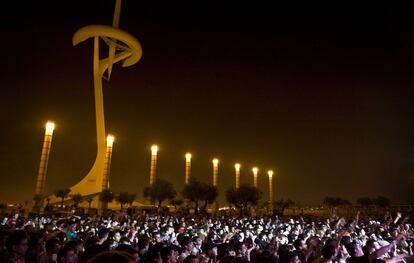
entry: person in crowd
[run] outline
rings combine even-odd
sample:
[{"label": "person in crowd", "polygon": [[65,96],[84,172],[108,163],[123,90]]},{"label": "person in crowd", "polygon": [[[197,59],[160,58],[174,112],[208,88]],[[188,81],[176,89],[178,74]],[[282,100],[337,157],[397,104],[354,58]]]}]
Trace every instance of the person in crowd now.
[{"label": "person in crowd", "polygon": [[182,251],[178,259],[178,262],[181,263],[185,260],[184,259],[190,255],[191,255],[192,251],[193,251],[194,245],[192,238],[188,236],[184,236],[183,238],[182,236],[180,243]]},{"label": "person in crowd", "polygon": [[166,246],[162,248],[160,252],[161,260],[163,260],[159,263],[174,263],[178,262],[178,252],[174,246]]},{"label": "person in crowd", "polygon": [[7,253],[8,251],[6,258],[3,262],[12,263],[25,263],[25,259],[26,253],[28,249],[29,244],[28,237],[26,231],[22,230],[14,230],[7,238],[6,243]]},{"label": "person in crowd", "polygon": [[51,238],[47,240],[45,244],[45,251],[38,256],[38,262],[41,263],[53,263],[57,262],[58,253],[60,248],[61,248],[61,244],[59,240],[56,238]]}]

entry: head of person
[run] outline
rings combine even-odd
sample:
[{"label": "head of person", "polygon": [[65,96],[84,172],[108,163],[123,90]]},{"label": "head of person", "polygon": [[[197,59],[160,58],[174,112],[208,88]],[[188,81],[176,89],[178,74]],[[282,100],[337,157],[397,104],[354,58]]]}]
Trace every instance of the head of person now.
[{"label": "head of person", "polygon": [[306,248],[306,242],[301,238],[296,239],[293,243],[293,244],[296,250],[299,250],[304,251]]},{"label": "head of person", "polygon": [[352,238],[350,236],[346,235],[347,236],[342,236],[341,241],[340,240],[341,245],[347,246],[348,244],[352,242]]},{"label": "head of person", "polygon": [[129,245],[125,244],[119,244],[115,250],[120,251],[126,252],[134,258],[136,262],[138,262],[140,258],[138,250],[135,249]]},{"label": "head of person", "polygon": [[288,263],[299,263],[301,262],[299,258],[298,252],[296,251],[289,251],[286,256],[285,262]]},{"label": "head of person", "polygon": [[46,241],[45,246],[46,252],[49,254],[57,254],[61,246],[61,245],[60,241],[56,238],[51,238]]},{"label": "head of person", "polygon": [[236,255],[236,253],[233,246],[231,244],[227,243],[226,244],[222,244],[223,248],[222,246],[222,251],[223,257],[226,256],[230,256],[235,257]]},{"label": "head of person", "polygon": [[183,263],[199,263],[199,258],[197,256],[193,255],[190,255],[186,257],[183,261]]},{"label": "head of person", "polygon": [[234,246],[234,249],[237,256],[246,256],[247,250],[247,249],[246,245],[242,242],[236,242]]},{"label": "head of person", "polygon": [[380,248],[380,247],[377,241],[373,240],[368,240],[365,245],[362,249],[364,254],[366,255],[370,255],[372,253],[376,250]]},{"label": "head of person", "polygon": [[157,231],[155,232],[153,232],[152,237],[154,242],[157,243],[158,243],[162,242],[162,238],[161,234]]},{"label": "head of person", "polygon": [[234,256],[227,255],[227,256],[222,257],[220,261],[220,263],[236,263],[238,262],[236,257]]},{"label": "head of person", "polygon": [[183,236],[181,240],[180,239],[180,244],[183,250],[189,252],[193,251],[194,245],[192,238],[188,236]]},{"label": "head of person", "polygon": [[15,230],[7,237],[6,242],[6,247],[9,253],[15,255],[21,256],[25,256],[29,244],[27,235],[25,231],[23,230]]},{"label": "head of person", "polygon": [[107,228],[103,227],[104,228],[99,229],[98,234],[98,238],[101,240],[106,240],[108,238],[109,234],[109,230]]},{"label": "head of person", "polygon": [[171,246],[166,246],[162,248],[161,247],[160,255],[163,263],[176,263],[178,260],[178,253],[175,247]]},{"label": "head of person", "polygon": [[218,253],[217,248],[217,244],[216,244],[212,242],[209,242],[205,245],[204,250],[206,253],[207,257],[211,258],[215,257],[213,258],[217,257]]},{"label": "head of person", "polygon": [[69,246],[65,246],[61,248],[58,253],[58,259],[57,257],[58,262],[63,263],[74,263],[78,260],[77,259],[74,248]]},{"label": "head of person", "polygon": [[363,253],[361,241],[360,243],[359,240],[355,240],[353,241],[347,245],[346,246],[347,251],[351,257],[359,257],[364,255]]},{"label": "head of person", "polygon": [[121,235],[120,231],[114,231],[113,234],[113,240],[118,243],[119,243],[122,236]]},{"label": "head of person", "polygon": [[113,250],[109,251],[101,252],[88,261],[88,263],[136,263],[135,259],[129,254],[122,251]]},{"label": "head of person", "polygon": [[196,237],[193,237],[193,240],[192,238],[194,246],[199,247],[197,248],[201,247],[202,243],[202,239],[198,236],[194,236]]},{"label": "head of person", "polygon": [[336,246],[330,243],[326,243],[322,248],[321,253],[324,259],[329,260],[331,260],[335,258],[337,253]]},{"label": "head of person", "polygon": [[140,237],[138,240],[137,247],[138,245],[138,250],[141,252],[146,253],[144,252],[148,251],[150,242],[149,243],[149,239],[145,237]]}]

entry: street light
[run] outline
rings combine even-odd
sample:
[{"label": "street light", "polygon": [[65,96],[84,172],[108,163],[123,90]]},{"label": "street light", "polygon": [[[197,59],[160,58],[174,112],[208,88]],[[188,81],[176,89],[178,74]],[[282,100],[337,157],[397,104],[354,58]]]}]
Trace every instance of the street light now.
[{"label": "street light", "polygon": [[240,186],[240,169],[241,165],[238,163],[236,163],[235,166],[235,180],[236,188],[237,190]]},{"label": "street light", "polygon": [[48,120],[45,126],[45,133],[44,138],[41,155],[40,163],[39,167],[37,180],[36,184],[35,195],[38,195],[43,196],[44,194],[45,183],[48,163],[49,155],[51,146],[52,138],[53,133],[55,126],[54,122]]},{"label": "street light", "polygon": [[272,181],[274,172],[271,170],[268,171],[269,183],[269,207],[271,211],[273,208],[273,179]]},{"label": "street light", "polygon": [[109,180],[111,163],[112,155],[113,144],[114,140],[114,136],[109,134],[108,135],[106,139],[106,150],[105,154],[104,171],[102,183],[102,189],[104,190],[108,190],[109,188]]},{"label": "street light", "polygon": [[155,144],[151,146],[151,158],[150,175],[150,185],[152,185],[154,183],[156,175],[157,156],[157,153],[159,149],[157,145],[155,145]]},{"label": "street light", "polygon": [[219,160],[216,158],[212,160],[213,166],[213,186],[217,187],[218,177],[218,168]]},{"label": "street light", "polygon": [[188,184],[189,182],[191,166],[191,160],[192,156],[191,153],[186,153],[185,156],[186,161],[185,172],[185,184]]},{"label": "street light", "polygon": [[257,167],[253,167],[252,171],[253,171],[254,187],[256,187],[257,189],[258,185],[258,179],[257,181],[258,177],[258,169]]}]

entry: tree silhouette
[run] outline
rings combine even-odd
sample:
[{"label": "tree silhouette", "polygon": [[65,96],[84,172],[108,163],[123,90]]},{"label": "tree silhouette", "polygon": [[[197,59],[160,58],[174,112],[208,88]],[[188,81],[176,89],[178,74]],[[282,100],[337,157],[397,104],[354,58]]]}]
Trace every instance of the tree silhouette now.
[{"label": "tree silhouette", "polygon": [[206,210],[207,210],[207,205],[209,204],[213,204],[217,198],[218,196],[218,188],[212,185],[204,184],[203,187],[203,197],[204,205],[203,209]]},{"label": "tree silhouette", "polygon": [[61,208],[63,208],[64,199],[67,197],[70,192],[70,189],[68,188],[62,188],[64,189],[59,189],[54,192],[54,194],[56,197],[61,198]]},{"label": "tree silhouette", "polygon": [[158,179],[150,186],[145,188],[144,191],[144,197],[146,198],[150,198],[151,202],[158,202],[158,208],[160,208],[163,201],[167,199],[172,199],[176,196],[176,192],[174,189],[173,185],[169,182],[163,179]]},{"label": "tree silhouette", "polygon": [[205,188],[204,184],[199,181],[195,178],[190,178],[189,182],[188,183],[184,188],[182,192],[182,196],[190,201],[194,203],[194,208],[195,214],[198,214],[199,201],[204,200],[204,194]]},{"label": "tree silhouette", "polygon": [[323,205],[325,205],[332,208],[344,205],[350,205],[351,203],[347,200],[337,197],[325,197],[323,201]]},{"label": "tree silhouette", "polygon": [[289,199],[283,200],[285,199],[281,199],[275,202],[274,203],[274,208],[275,206],[277,210],[280,215],[284,215],[283,214],[285,210],[285,209],[291,207],[295,205],[295,202]]},{"label": "tree silhouette", "polygon": [[106,211],[107,209],[108,203],[112,202],[114,198],[114,195],[110,190],[106,189],[108,190],[103,190],[99,195],[99,200],[102,202],[103,206],[103,210]]},{"label": "tree silhouette", "polygon": [[381,196],[379,196],[373,200],[373,203],[377,206],[383,208],[389,207],[391,203],[390,199],[386,198],[388,197]]},{"label": "tree silhouette", "polygon": [[367,206],[373,205],[373,200],[371,198],[367,197],[360,197],[362,198],[358,198],[356,202],[358,202],[356,203],[363,207],[369,207]]},{"label": "tree silhouette", "polygon": [[134,194],[130,194],[127,192],[120,192],[115,198],[118,203],[119,201],[121,208],[121,213],[123,210],[123,206],[128,203],[132,203],[135,199],[136,195]]},{"label": "tree silhouette", "polygon": [[91,204],[93,200],[93,198],[89,198],[87,199],[88,205],[88,209],[91,209]]},{"label": "tree silhouette", "polygon": [[80,193],[77,193],[72,195],[72,200],[74,204],[74,207],[77,208],[78,208],[79,203],[82,201],[83,197]]},{"label": "tree silhouette", "polygon": [[240,214],[242,215],[248,212],[248,206],[251,205],[257,205],[261,197],[261,192],[255,187],[250,185],[244,184],[237,189],[233,187],[229,188],[226,192],[226,199],[228,203],[232,204],[236,207],[240,209]]},{"label": "tree silhouette", "polygon": [[172,199],[170,202],[170,204],[174,206],[175,211],[177,211],[177,206],[181,206],[183,204],[183,200],[177,199]]},{"label": "tree silhouette", "polygon": [[131,193],[130,195],[129,193],[127,200],[127,205],[128,203],[131,207],[133,203],[136,199],[137,195],[136,193]]},{"label": "tree silhouette", "polygon": [[34,203],[34,207],[37,209],[39,209],[43,199],[43,196],[41,194],[38,194],[34,195],[33,199]]}]

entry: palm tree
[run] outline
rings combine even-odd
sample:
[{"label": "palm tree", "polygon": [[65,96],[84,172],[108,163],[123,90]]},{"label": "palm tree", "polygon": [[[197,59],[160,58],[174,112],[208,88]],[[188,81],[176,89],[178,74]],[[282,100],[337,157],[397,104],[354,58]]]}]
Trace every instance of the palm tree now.
[{"label": "palm tree", "polygon": [[93,200],[93,198],[89,198],[88,200],[87,198],[88,206],[89,211],[91,208],[91,204]]},{"label": "palm tree", "polygon": [[34,202],[34,206],[37,208],[35,209],[39,209],[42,201],[43,200],[43,196],[40,194],[35,194],[37,195],[34,195],[33,200]]},{"label": "palm tree", "polygon": [[68,195],[70,193],[70,189],[68,188],[62,188],[64,189],[59,189],[54,192],[54,195],[59,198],[61,198],[61,208],[63,208],[63,204],[64,200]]},{"label": "palm tree", "polygon": [[131,193],[130,195],[129,193],[127,200],[127,205],[128,203],[131,207],[133,203],[136,199],[137,195],[136,193]]},{"label": "palm tree", "polygon": [[107,208],[108,203],[111,202],[114,198],[114,194],[109,190],[103,190],[99,195],[99,199],[103,204],[103,210],[105,211]]},{"label": "palm tree", "polygon": [[74,204],[74,207],[77,208],[78,208],[79,203],[82,201],[83,197],[80,193],[76,193],[78,194],[73,194],[72,196],[72,200]]},{"label": "palm tree", "polygon": [[144,191],[144,196],[145,198],[149,198],[153,202],[157,201],[158,203],[158,208],[160,208],[163,201],[167,199],[172,199],[176,196],[176,192],[174,189],[173,184],[168,181],[162,179],[158,179],[150,186],[145,188]]},{"label": "palm tree", "polygon": [[130,200],[130,194],[127,192],[122,192],[120,193],[115,197],[116,201],[120,203],[121,209],[121,213],[123,210],[123,205],[129,202]]}]

